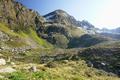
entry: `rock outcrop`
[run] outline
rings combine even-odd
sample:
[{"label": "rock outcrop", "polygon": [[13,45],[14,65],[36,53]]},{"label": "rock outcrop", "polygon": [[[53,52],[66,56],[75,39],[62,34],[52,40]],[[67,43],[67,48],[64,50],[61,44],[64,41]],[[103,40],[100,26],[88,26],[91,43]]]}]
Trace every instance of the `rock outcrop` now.
[{"label": "rock outcrop", "polygon": [[0,0],[0,22],[2,22],[10,25],[12,27],[10,28],[16,31],[23,30],[27,30],[30,28],[28,27],[33,27],[35,30],[35,24],[36,26],[35,21],[36,16],[39,20],[40,21],[44,21],[44,18],[40,16],[37,12],[30,9],[27,9],[26,7],[19,3],[14,0]]}]

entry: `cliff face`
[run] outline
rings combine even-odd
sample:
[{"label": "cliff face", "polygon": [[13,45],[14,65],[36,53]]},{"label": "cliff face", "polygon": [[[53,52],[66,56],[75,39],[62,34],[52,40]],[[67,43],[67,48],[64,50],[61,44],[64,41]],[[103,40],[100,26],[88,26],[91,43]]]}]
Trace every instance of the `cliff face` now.
[{"label": "cliff face", "polygon": [[[25,31],[28,27],[32,26],[36,26],[35,22],[35,18],[39,18],[37,19],[41,22],[44,22],[44,18],[38,15],[38,13],[30,9],[27,9],[26,7],[19,3],[14,0],[0,0],[0,22],[3,22],[8,24],[12,27],[11,28],[17,31],[21,29],[24,30],[25,28]],[[18,27],[19,25],[19,29]]]}]

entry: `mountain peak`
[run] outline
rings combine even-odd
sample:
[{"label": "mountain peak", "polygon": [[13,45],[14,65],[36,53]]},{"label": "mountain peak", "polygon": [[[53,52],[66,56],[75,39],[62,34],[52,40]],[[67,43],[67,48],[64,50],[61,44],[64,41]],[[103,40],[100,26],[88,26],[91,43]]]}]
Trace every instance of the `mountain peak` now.
[{"label": "mountain peak", "polygon": [[50,18],[52,16],[61,16],[68,17],[70,15],[68,13],[63,10],[59,9],[57,10],[56,10],[45,15],[43,16],[45,17],[49,17]]},{"label": "mountain peak", "polygon": [[68,17],[69,14],[65,11],[61,9],[56,9],[58,10],[53,11],[54,13],[59,14],[66,14]]},{"label": "mountain peak", "polygon": [[54,12],[65,13],[67,12],[61,9],[58,9],[52,12]]},{"label": "mountain peak", "polygon": [[44,16],[48,21],[56,22],[57,23],[61,23],[65,25],[76,25],[77,20],[72,16],[67,13],[66,11],[59,9],[54,11],[50,13],[49,13]]}]

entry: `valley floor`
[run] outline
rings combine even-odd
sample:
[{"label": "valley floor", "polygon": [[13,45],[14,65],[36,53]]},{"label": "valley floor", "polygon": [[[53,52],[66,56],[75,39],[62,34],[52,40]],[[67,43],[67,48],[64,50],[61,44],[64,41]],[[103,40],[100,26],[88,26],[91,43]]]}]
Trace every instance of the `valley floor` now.
[{"label": "valley floor", "polygon": [[[8,63],[4,66],[1,66],[1,69],[7,67],[5,68],[9,67],[17,71],[11,73],[7,72],[3,73],[5,72],[0,73],[0,76],[1,80],[120,80],[120,78],[116,75],[110,72],[108,73],[101,69],[97,69],[91,66],[89,66],[85,60],[81,58],[82,59],[75,60],[78,58],[76,57],[70,58],[71,54],[70,57],[68,54],[63,56],[61,56],[58,54],[56,54],[60,56],[56,56],[56,60],[56,61],[50,58],[46,58],[49,60],[47,62],[45,55],[44,55],[41,53],[45,53],[49,55],[48,56],[52,55],[53,56],[57,55],[52,53],[60,53],[62,54],[66,52],[74,52],[74,54],[76,50],[71,50],[54,49],[48,50],[50,49],[45,49],[47,50],[32,50],[25,54],[24,55],[22,54],[11,56],[12,58],[10,62],[6,62]],[[42,62],[43,60],[42,56],[44,56],[44,62]],[[1,53],[1,55],[2,55],[4,56],[5,55]],[[64,59],[62,60],[57,60],[58,59]],[[40,52],[41,54],[41,55],[42,57],[40,57]],[[74,55],[76,55],[75,53]],[[72,55],[73,57],[73,54]]]}]

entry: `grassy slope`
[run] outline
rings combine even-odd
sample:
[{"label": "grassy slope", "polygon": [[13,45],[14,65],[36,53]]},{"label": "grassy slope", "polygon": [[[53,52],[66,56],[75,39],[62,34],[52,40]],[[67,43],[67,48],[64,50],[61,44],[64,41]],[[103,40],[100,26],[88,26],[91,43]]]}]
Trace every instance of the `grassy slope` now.
[{"label": "grassy slope", "polygon": [[41,38],[37,36],[36,32],[31,29],[30,30],[29,37],[30,37],[36,42],[40,45],[44,46],[46,48],[52,48],[53,46],[45,40],[44,40]]},{"label": "grassy slope", "polygon": [[105,72],[100,70],[97,70],[93,68],[87,67],[86,63],[82,60],[78,61],[70,61],[66,63],[62,62],[55,62],[53,63],[57,66],[53,68],[44,67],[46,66],[39,64],[33,64],[37,66],[38,72],[30,72],[25,69],[22,69],[27,67],[31,65],[30,64],[26,64],[18,65],[17,64],[16,69],[20,69],[17,72],[9,74],[0,74],[3,75],[6,77],[6,80],[118,80],[120,79],[115,76],[111,76]]},{"label": "grassy slope", "polygon": [[73,48],[82,47],[88,47],[97,45],[97,44],[109,41],[111,40],[108,38],[106,38],[102,36],[95,34],[97,35],[93,35],[85,34],[80,37],[76,37],[72,39],[71,40],[69,44],[69,48]]},{"label": "grassy slope", "polygon": [[19,36],[19,35],[11,31],[8,27],[9,26],[2,23],[0,23],[0,31],[4,31],[3,32],[12,36]]},{"label": "grassy slope", "polygon": [[[17,37],[22,40],[23,40],[23,44],[27,45],[26,44],[26,41],[24,43],[24,40],[28,40],[29,39],[30,41],[30,39],[38,45],[39,45],[46,48],[52,48],[53,46],[45,40],[37,36],[36,32],[33,30],[31,28],[29,33],[25,33],[21,31],[22,32],[16,33],[11,30],[10,30],[8,26],[2,23],[0,23],[0,31],[2,31],[7,34],[11,37],[13,38]],[[11,45],[16,44],[15,42],[6,42]],[[17,43],[20,45],[14,45],[17,47],[22,44],[19,44],[19,42]],[[20,41],[20,43],[21,43],[21,42]],[[32,44],[31,43],[31,45],[32,45]]]},{"label": "grassy slope", "polygon": [[81,28],[75,28],[73,27],[70,31],[72,36],[75,37],[79,37],[85,34],[86,34],[85,30],[84,30]]}]

